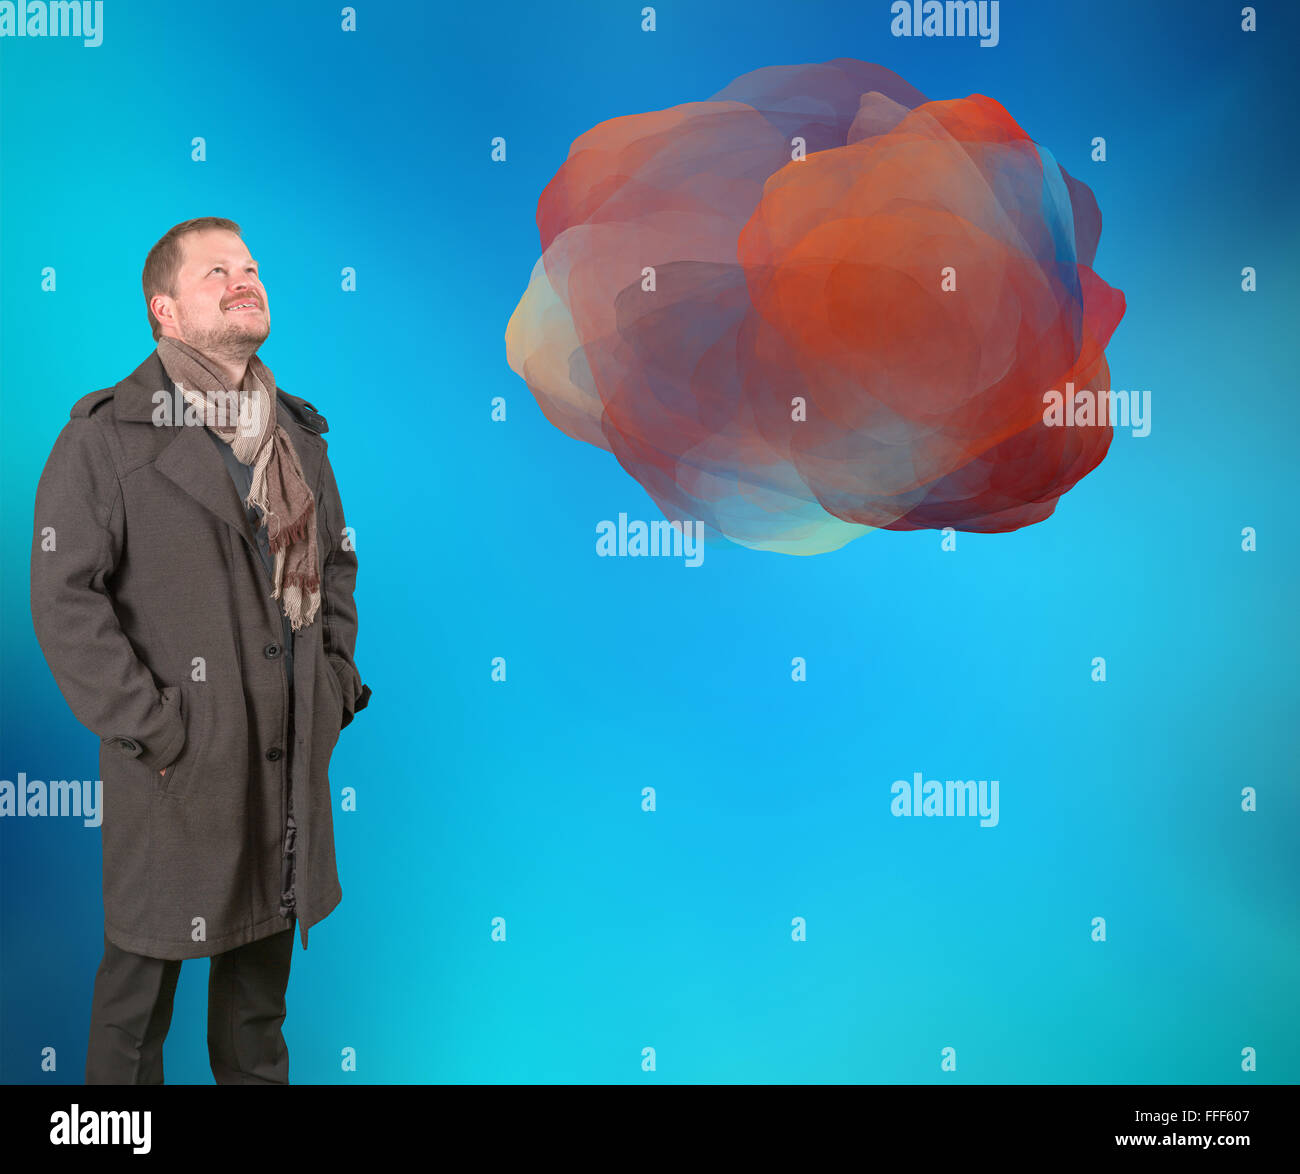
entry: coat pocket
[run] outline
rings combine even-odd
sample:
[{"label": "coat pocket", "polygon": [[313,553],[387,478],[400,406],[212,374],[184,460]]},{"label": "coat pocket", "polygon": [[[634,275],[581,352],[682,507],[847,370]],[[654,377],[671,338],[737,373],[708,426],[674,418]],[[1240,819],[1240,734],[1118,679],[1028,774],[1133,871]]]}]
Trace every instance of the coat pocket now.
[{"label": "coat pocket", "polygon": [[338,714],[338,726],[341,731],[345,704],[344,699],[342,685],[334,669],[332,661],[327,655],[324,660],[324,672],[330,683]]},{"label": "coat pocket", "polygon": [[166,773],[155,777],[156,791],[160,797],[179,801],[185,797],[197,767],[203,747],[205,723],[200,718],[206,707],[206,685],[200,684],[180,685],[180,709],[186,732],[185,742],[180,756],[166,768]]}]

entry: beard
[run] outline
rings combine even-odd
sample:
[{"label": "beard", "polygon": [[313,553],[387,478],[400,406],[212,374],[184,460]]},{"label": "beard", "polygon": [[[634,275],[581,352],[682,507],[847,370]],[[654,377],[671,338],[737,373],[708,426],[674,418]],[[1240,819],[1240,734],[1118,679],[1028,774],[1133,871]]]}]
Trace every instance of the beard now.
[{"label": "beard", "polygon": [[264,305],[260,318],[244,318],[228,315],[222,309],[222,321],[215,325],[195,321],[178,305],[178,322],[186,342],[199,351],[235,360],[245,359],[254,353],[269,334],[269,314]]}]

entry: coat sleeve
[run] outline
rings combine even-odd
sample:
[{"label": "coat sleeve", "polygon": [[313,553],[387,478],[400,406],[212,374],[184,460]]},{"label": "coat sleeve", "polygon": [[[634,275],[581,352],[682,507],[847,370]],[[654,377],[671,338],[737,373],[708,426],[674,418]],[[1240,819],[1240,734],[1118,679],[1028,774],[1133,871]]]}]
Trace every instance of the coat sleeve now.
[{"label": "coat sleeve", "polygon": [[327,454],[323,460],[321,485],[325,520],[330,536],[321,575],[321,613],[323,617],[322,635],[327,657],[340,682],[344,704],[342,726],[346,727],[357,713],[368,704],[371,694],[369,686],[364,684],[354,659],[358,628],[358,617],[354,594],[358,564],[351,532],[346,530],[346,522],[338,489],[329,459]]},{"label": "coat sleeve", "polygon": [[37,487],[30,571],[30,602],[35,633],[59,689],[76,718],[102,740],[158,771],[178,759],[186,739],[178,686],[160,688],[120,626],[107,586],[122,554],[124,525],[122,489],[101,429],[91,417],[73,418],[63,428],[45,465]]}]

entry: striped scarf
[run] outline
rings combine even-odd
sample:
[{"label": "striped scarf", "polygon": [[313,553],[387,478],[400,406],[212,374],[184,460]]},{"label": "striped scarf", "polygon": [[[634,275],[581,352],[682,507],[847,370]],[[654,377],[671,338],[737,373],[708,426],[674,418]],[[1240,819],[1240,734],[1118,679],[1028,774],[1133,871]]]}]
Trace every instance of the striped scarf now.
[{"label": "striped scarf", "polygon": [[174,381],[187,402],[199,412],[206,426],[229,446],[240,463],[253,466],[252,485],[245,504],[259,508],[274,558],[273,594],[280,602],[295,631],[310,625],[318,609],[320,598],[314,497],[303,476],[298,456],[284,428],[277,424],[275,405],[275,381],[271,371],[255,354],[250,358],[243,387],[238,394],[225,388],[223,377],[205,356],[184,342],[165,336],[158,340],[157,352],[169,377]]}]

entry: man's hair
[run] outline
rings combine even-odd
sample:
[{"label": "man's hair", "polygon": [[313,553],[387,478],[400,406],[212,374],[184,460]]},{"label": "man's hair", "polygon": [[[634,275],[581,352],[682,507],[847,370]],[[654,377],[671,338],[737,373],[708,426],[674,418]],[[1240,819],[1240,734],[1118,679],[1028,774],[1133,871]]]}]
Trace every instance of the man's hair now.
[{"label": "man's hair", "polygon": [[181,238],[188,234],[210,229],[220,229],[241,235],[240,226],[232,220],[218,217],[201,217],[176,224],[153,246],[148,255],[143,269],[142,282],[149,322],[155,342],[162,337],[161,325],[149,305],[151,298],[159,293],[174,298],[177,293],[176,284],[183,258],[183,246]]}]

